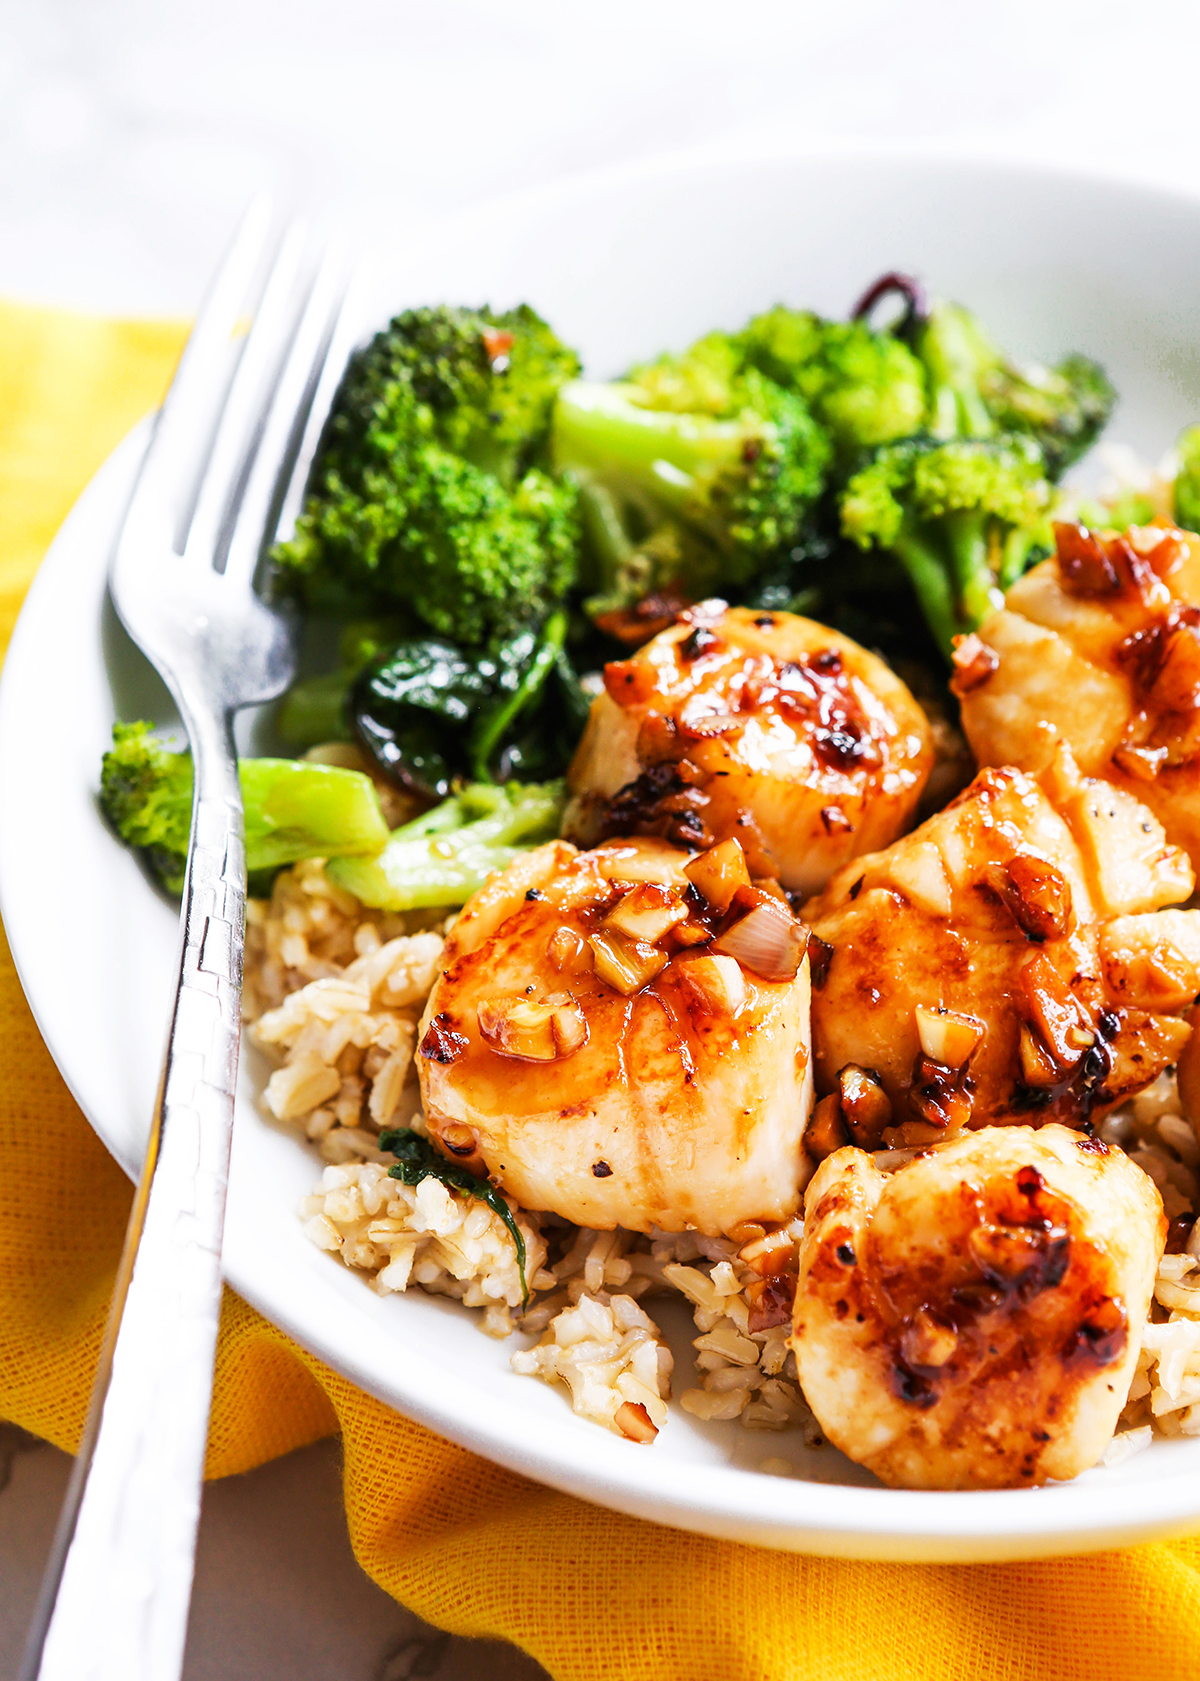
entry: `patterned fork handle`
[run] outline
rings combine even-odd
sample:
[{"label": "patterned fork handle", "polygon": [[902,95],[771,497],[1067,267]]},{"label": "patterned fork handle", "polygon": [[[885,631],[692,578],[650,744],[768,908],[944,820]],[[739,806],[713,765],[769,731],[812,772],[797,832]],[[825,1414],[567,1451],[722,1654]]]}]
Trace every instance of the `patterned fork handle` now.
[{"label": "patterned fork handle", "polygon": [[[196,774],[193,850],[185,889],[180,976],[151,1134],[109,1317],[95,1396],[55,1545],[65,1562],[60,1583],[51,1568],[30,1643],[29,1681],[83,1681],[99,1677],[141,1681],[178,1676],[182,1665],[221,1292],[220,1256],[237,1072],[245,906],[243,812],[229,720],[189,719]],[[50,1619],[38,1667],[37,1637],[47,1615]],[[70,1521],[84,1482],[77,1520]]]}]

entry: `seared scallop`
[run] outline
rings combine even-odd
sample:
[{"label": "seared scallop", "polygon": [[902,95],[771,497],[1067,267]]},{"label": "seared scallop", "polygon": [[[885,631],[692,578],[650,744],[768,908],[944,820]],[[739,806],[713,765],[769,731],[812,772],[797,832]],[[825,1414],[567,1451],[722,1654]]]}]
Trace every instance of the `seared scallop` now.
[{"label": "seared scallop", "polygon": [[1068,743],[1082,771],[1130,791],[1156,814],[1171,841],[1187,849],[1194,867],[1200,868],[1200,536],[1160,525],[1102,534],[1060,524],[1056,555],[1032,570],[1008,591],[1005,606],[957,649],[954,686],[961,700],[964,729],[979,763],[1040,770],[1058,742]]},{"label": "seared scallop", "polygon": [[737,835],[757,876],[777,878],[788,890],[817,891],[840,864],[893,840],[911,821],[933,764],[929,722],[903,683],[883,662],[844,636],[802,617],[706,603],[689,611],[628,659],[609,664],[568,777],[575,796],[566,831],[583,842],[623,833],[657,833],[684,845],[700,847]]},{"label": "seared scallop", "polygon": [[985,1129],[913,1158],[889,1175],[863,1150],[843,1148],[823,1163],[808,1187],[791,1339],[805,1396],[828,1440],[892,1487],[949,1489],[1020,1487],[1074,1476],[1099,1460],[1128,1393],[1167,1229],[1160,1198],[1151,1180],[1119,1150],[1058,1125]]},{"label": "seared scallop", "polygon": [[1191,1032],[1184,1015],[1200,988],[1200,912],[1160,909],[1188,898],[1195,880],[1185,853],[1168,844],[1154,816],[1124,791],[1081,776],[1063,748],[1039,781],[1013,768],[984,770],[952,805],[888,849],[844,868],[803,912],[812,926],[814,1056],[820,1102],[807,1143],[817,1157],[851,1141],[868,1148],[932,1143],[965,1126],[1007,1121],[1087,1123],[1147,1084],[1177,1059]]},{"label": "seared scallop", "polygon": [[800,1142],[812,1102],[808,974],[804,932],[782,898],[753,885],[737,842],[695,857],[654,838],[614,842],[585,853],[555,841],[520,859],[470,900],[451,931],[424,1019],[418,1061],[427,1126],[442,1150],[490,1177],[529,1210],[548,1210],[587,1227],[728,1232],[751,1220],[786,1220],[798,1210],[807,1161]]}]

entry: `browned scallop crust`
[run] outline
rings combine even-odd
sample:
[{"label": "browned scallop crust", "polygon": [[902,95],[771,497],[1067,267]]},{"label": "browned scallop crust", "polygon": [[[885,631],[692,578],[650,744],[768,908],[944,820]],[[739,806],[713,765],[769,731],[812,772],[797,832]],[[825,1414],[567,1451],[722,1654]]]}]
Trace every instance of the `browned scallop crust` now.
[{"label": "browned scallop crust", "polygon": [[1068,743],[1082,771],[1131,791],[1156,814],[1172,843],[1182,846],[1200,868],[1200,536],[1163,525],[1135,528],[1123,534],[1084,532],[1078,526],[1059,525],[1056,553],[1008,590],[1005,606],[959,649],[957,681],[965,732],[979,763],[1040,770],[1058,741]]},{"label": "browned scallop crust", "polygon": [[805,618],[708,603],[689,611],[630,658],[610,664],[569,774],[575,799],[567,833],[588,843],[611,834],[657,833],[682,845],[705,847],[734,834],[741,840],[756,876],[774,876],[793,891],[814,892],[841,863],[886,844],[903,831],[915,811],[934,761],[929,722],[903,683],[884,663],[848,638]]},{"label": "browned scallop crust", "polygon": [[426,1012],[418,1061],[426,1121],[445,1151],[490,1176],[528,1209],[551,1211],[579,1224],[602,1229],[697,1229],[716,1236],[750,1219],[786,1220],[798,1209],[806,1161],[800,1142],[811,1101],[808,962],[787,980],[768,980],[726,957],[715,963],[707,945],[681,945],[669,929],[660,941],[616,939],[615,959],[644,965],[644,978],[601,967],[619,905],[626,925],[647,933],[696,899],[683,872],[690,856],[655,838],[609,844],[586,854],[561,841],[524,857],[475,896],[451,932]]},{"label": "browned scallop crust", "polygon": [[1166,1225],[1156,1187],[1121,1152],[1053,1124],[1036,1133],[1026,1128],[997,1128],[969,1134],[884,1176],[865,1153],[847,1148],[828,1158],[809,1185],[793,1325],[793,1345],[806,1397],[828,1439],[891,1486],[952,1489],[1018,1487],[1074,1476],[1098,1459],[1115,1426],[1135,1365]]},{"label": "browned scallop crust", "polygon": [[803,912],[815,933],[813,1033],[818,1091],[836,1093],[847,1069],[866,1070],[879,1079],[892,1105],[891,1124],[859,1144],[927,1145],[959,1127],[1010,1119],[1085,1124],[1144,1086],[1177,1058],[1190,1033],[1182,1015],[1200,987],[1200,913],[1158,909],[1187,898],[1195,880],[1184,854],[1168,845],[1150,813],[1122,791],[1080,777],[1064,751],[1039,782],[1015,769],[985,769],[952,805],[886,850],[845,867]]}]

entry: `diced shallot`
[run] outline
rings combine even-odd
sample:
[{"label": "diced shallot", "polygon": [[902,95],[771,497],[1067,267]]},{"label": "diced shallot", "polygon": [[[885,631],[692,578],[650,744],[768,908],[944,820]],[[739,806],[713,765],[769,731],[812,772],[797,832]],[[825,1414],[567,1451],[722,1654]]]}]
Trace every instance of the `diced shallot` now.
[{"label": "diced shallot", "polygon": [[983,1022],[965,1013],[919,1005],[915,1009],[916,1025],[921,1048],[926,1057],[950,1068],[960,1068],[968,1061],[984,1036],[985,1026]]},{"label": "diced shallot", "polygon": [[571,1054],[585,1043],[588,1035],[587,1024],[580,1007],[570,995],[563,992],[536,1001],[521,994],[503,995],[481,1002],[478,1009],[480,1032],[486,1043],[500,1054],[524,1060],[549,1061]]},{"label": "diced shallot", "polygon": [[636,887],[622,897],[604,918],[605,925],[633,939],[653,943],[670,929],[687,918],[688,909],[677,889],[647,882]]},{"label": "diced shallot", "polygon": [[732,956],[704,955],[681,963],[678,971],[706,1007],[715,1014],[736,1016],[745,1003],[746,990],[744,977],[740,965]]},{"label": "diced shallot", "polygon": [[808,932],[792,915],[787,905],[763,893],[758,903],[714,940],[712,947],[714,953],[732,957],[766,981],[779,982],[794,979],[806,952]]},{"label": "diced shallot", "polygon": [[684,872],[714,911],[723,915],[730,905],[739,886],[749,886],[751,880],[742,846],[736,838],[730,838],[700,854],[684,866]]},{"label": "diced shallot", "polygon": [[631,996],[639,991],[660,973],[668,961],[668,953],[645,941],[630,938],[613,929],[600,928],[588,936],[597,976],[616,991],[624,996]]}]

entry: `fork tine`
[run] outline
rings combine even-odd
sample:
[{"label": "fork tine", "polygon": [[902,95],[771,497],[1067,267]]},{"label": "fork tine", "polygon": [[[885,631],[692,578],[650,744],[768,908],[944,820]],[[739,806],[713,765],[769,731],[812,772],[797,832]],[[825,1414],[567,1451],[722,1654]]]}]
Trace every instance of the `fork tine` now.
[{"label": "fork tine", "polygon": [[173,523],[167,537],[173,543],[177,535],[174,524],[182,507],[190,507],[197,480],[197,466],[210,441],[212,425],[231,374],[229,352],[236,326],[245,311],[247,296],[262,257],[271,221],[270,198],[260,194],[248,206],[201,306],[161,412],[144,461],[135,503],[140,500],[139,514],[168,513]]},{"label": "fork tine", "polygon": [[277,382],[229,543],[224,571],[251,583],[265,542],[274,535],[288,487],[306,475],[328,404],[321,402],[331,369],[336,379],[341,370],[335,355],[348,284],[345,256],[339,248],[331,248],[322,260],[311,287],[305,308]]},{"label": "fork tine", "polygon": [[281,240],[225,399],[186,538],[185,555],[220,567],[223,557],[221,542],[236,508],[238,496],[262,434],[263,415],[289,343],[295,331],[299,307],[295,295],[307,233],[302,222],[294,222]]}]

